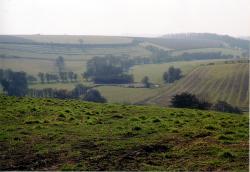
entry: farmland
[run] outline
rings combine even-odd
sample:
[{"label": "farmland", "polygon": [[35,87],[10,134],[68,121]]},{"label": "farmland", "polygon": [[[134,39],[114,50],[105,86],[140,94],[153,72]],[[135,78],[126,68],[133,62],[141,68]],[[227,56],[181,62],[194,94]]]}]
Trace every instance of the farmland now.
[{"label": "farmland", "polygon": [[[36,74],[39,72],[54,72],[54,68],[55,60],[58,56],[64,57],[66,65],[68,69],[77,72],[83,72],[85,69],[86,61],[91,58],[95,56],[102,56],[111,54],[116,55],[128,54],[133,57],[141,56],[146,57],[150,56],[150,52],[144,48],[140,46],[133,46],[111,47],[107,47],[87,48],[83,50],[79,48],[72,48],[68,49],[64,47],[56,47],[52,49],[46,45],[22,45],[22,46],[14,44],[0,44],[0,55],[6,56],[6,58],[0,58],[1,64],[1,68],[6,68],[4,69],[10,68],[14,70],[23,70],[31,74]],[[30,68],[34,64],[35,68]]]},{"label": "farmland", "polygon": [[198,110],[185,109],[163,108],[151,106],[139,106],[91,103],[71,100],[24,98],[7,97],[0,95],[0,101],[2,106],[0,106],[0,151],[1,155],[0,160],[0,170],[121,170],[166,170],[173,171],[177,170],[194,171],[216,171],[220,170],[225,171],[248,171],[248,154],[249,148],[248,135],[249,130],[248,115],[240,115]]},{"label": "farmland", "polygon": [[110,36],[97,36],[79,35],[45,35],[47,36],[41,35],[20,35],[16,36],[18,37],[30,40],[35,42],[44,43],[52,43],[71,44],[78,44],[82,42],[82,43],[89,44],[128,44],[132,42],[133,40],[133,39],[128,37]]},{"label": "farmland", "polygon": [[236,63],[230,64],[220,63],[216,63],[213,65],[201,66],[193,70],[189,73],[182,79],[176,82],[170,86],[166,88],[165,92],[158,96],[151,101],[161,104],[168,104],[170,99],[172,95],[182,92],[190,92],[195,94],[210,101],[214,102],[218,100],[223,100],[235,105],[246,108],[248,108],[249,100],[248,98],[249,94],[249,90],[248,86],[249,80],[249,63]]},{"label": "farmland", "polygon": [[230,48],[194,48],[196,49],[181,50],[177,50],[172,52],[172,55],[180,55],[184,53],[198,53],[202,52],[200,53],[206,52],[204,53],[209,52],[221,52],[223,54],[231,54],[237,56],[241,56],[241,51],[236,49]]},{"label": "farmland", "polygon": [[131,104],[138,103],[145,100],[153,97],[159,94],[161,88],[130,88],[119,86],[114,86],[116,85],[111,86],[107,85],[99,86],[89,82],[80,82],[76,83],[59,83],[39,84],[34,84],[30,85],[30,88],[39,89],[49,88],[60,89],[72,90],[75,86],[75,85],[80,83],[86,85],[84,86],[89,86],[100,91],[101,94],[106,98],[108,102],[115,103],[120,103]]},{"label": "farmland", "polygon": [[[0,36],[0,56],[1,68],[7,69],[8,68],[15,70],[22,70],[30,74],[35,75],[39,72],[54,72],[54,68],[55,60],[58,56],[64,57],[67,69],[78,73],[78,74],[82,73],[85,69],[86,61],[90,59],[95,56],[103,56],[111,54],[114,55],[118,55],[127,54],[132,57],[142,56],[143,57],[148,57],[152,54],[142,46],[137,45],[132,43],[133,39],[124,37],[100,36],[54,36],[24,35],[22,36]],[[84,48],[78,40],[83,40],[85,46]]]},{"label": "farmland", "polygon": [[148,76],[151,82],[159,84],[163,84],[164,82],[163,77],[163,73],[167,71],[170,66],[181,68],[183,75],[185,75],[191,71],[195,68],[201,65],[204,65],[213,62],[220,61],[222,60],[198,60],[194,61],[186,61],[174,62],[158,64],[152,64],[138,65],[133,67],[130,72],[134,75],[135,79],[135,81],[140,82],[144,76]]},{"label": "farmland", "polygon": [[99,87],[96,87],[97,91],[98,89],[104,97],[107,98],[108,102],[116,103],[120,103],[131,104],[137,103],[146,99],[151,98],[159,94],[161,89],[151,88],[153,89],[147,88],[127,88],[116,86],[103,86]]},{"label": "farmland", "polygon": [[[152,46],[160,50],[166,51],[172,56],[179,56],[185,53],[199,53],[220,52],[223,54],[237,56],[241,58],[243,50],[233,47],[222,41],[200,40],[190,40],[176,39],[154,38],[137,38],[127,37],[105,36],[57,35],[28,35],[6,36],[1,35],[0,38],[0,69],[7,69],[9,68],[15,71],[24,71],[28,74],[36,77],[39,72],[56,74],[58,70],[55,66],[58,55],[64,58],[66,71],[72,71],[78,74],[78,81],[73,83],[54,83],[44,84],[38,83],[29,85],[29,88],[41,89],[44,88],[54,88],[72,90],[77,83],[81,83],[87,86],[95,86],[92,82],[88,82],[80,76],[86,70],[86,65],[87,61],[95,56],[102,56],[109,55],[120,56],[124,55],[130,58],[153,58],[153,53],[146,46]],[[129,69],[129,73],[134,75],[134,82],[141,82],[143,77],[148,76],[150,82],[159,86],[156,88],[126,88],[126,87],[106,85],[95,87],[107,98],[108,102],[117,103],[137,103],[146,102],[161,105],[167,105],[170,96],[181,91],[187,91],[204,96],[209,94],[208,98],[213,102],[220,99],[226,100],[235,105],[246,107],[248,102],[248,81],[240,78],[239,83],[240,87],[235,86],[234,79],[227,80],[228,89],[227,92],[220,92],[221,88],[220,84],[215,84],[214,81],[218,83],[226,81],[225,76],[234,78],[235,73],[242,78],[247,77],[246,71],[241,73],[233,72],[229,65],[224,72],[212,72],[217,70],[212,68],[209,72],[209,77],[204,76],[207,82],[203,81],[199,84],[198,79],[191,83],[195,86],[186,86],[194,89],[181,89],[178,83],[183,84],[189,84],[189,79],[194,78],[200,71],[203,75],[202,68],[209,63],[224,63],[223,59],[220,60],[215,59],[211,60],[203,60],[181,61],[156,64],[138,64],[133,66]],[[162,77],[164,72],[171,66],[177,67],[182,70],[183,77],[180,82],[173,84],[165,84]],[[205,91],[210,90],[211,94]],[[233,99],[236,95],[237,99]]]}]

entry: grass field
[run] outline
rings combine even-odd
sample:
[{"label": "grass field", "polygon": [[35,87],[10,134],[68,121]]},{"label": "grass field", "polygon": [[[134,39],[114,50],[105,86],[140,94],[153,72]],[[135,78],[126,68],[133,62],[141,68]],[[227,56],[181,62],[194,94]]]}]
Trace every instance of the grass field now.
[{"label": "grass field", "polygon": [[[47,60],[43,60],[23,59],[1,59],[0,57],[0,68],[5,69],[11,69],[15,71],[24,71],[28,74],[35,76],[40,72],[51,73],[57,73],[58,71],[56,67],[55,66],[55,61]],[[71,61],[65,60],[65,67],[68,71],[72,71],[79,74],[79,78],[80,76],[80,74],[84,72],[86,68],[86,61]]]},{"label": "grass field", "polygon": [[[53,48],[47,45],[28,45],[10,44],[6,44],[0,43],[0,55],[9,56],[6,58],[0,58],[1,65],[0,67],[6,69],[21,70],[26,72],[29,74],[36,75],[40,72],[55,72],[55,59],[59,56],[64,57],[67,69],[80,74],[84,72],[86,68],[85,67],[87,60],[88,60],[95,56],[102,56],[111,54],[114,55],[119,55],[126,54],[130,56],[131,58],[136,57],[148,57],[152,54],[142,46],[129,46],[119,47],[91,48],[87,48],[83,50],[79,48],[71,48],[59,47],[57,46]],[[20,58],[14,58],[10,56],[16,56]]]},{"label": "grass field", "polygon": [[184,53],[200,53],[215,52],[221,52],[221,53],[226,55],[231,54],[229,55],[240,56],[241,58],[241,53],[243,53],[239,50],[231,48],[196,48],[196,49],[180,50],[171,52],[173,53],[171,54],[175,56],[182,55]]},{"label": "grass field", "polygon": [[[98,86],[93,88],[99,90],[102,95],[106,98],[108,102],[114,103],[131,104],[138,103],[145,100],[153,97],[159,94],[161,88],[147,89],[149,88],[127,88],[119,86]],[[75,85],[79,83],[52,83],[46,84],[33,84],[28,87],[30,88],[39,89],[50,88],[59,89],[63,89],[72,90],[75,86]],[[87,82],[78,82],[86,86],[94,87],[93,86],[95,85],[93,83]]]},{"label": "grass field", "polygon": [[[39,72],[54,73],[58,72],[55,66],[55,59],[59,56],[63,56],[65,60],[66,70],[74,72],[78,74],[79,82],[84,82],[85,85],[93,85],[82,80],[81,75],[86,69],[86,61],[95,56],[102,56],[110,54],[117,55],[128,54],[131,58],[136,57],[151,57],[152,53],[144,47],[150,45],[166,50],[171,51],[173,55],[179,55],[185,52],[221,52],[225,54],[240,55],[241,51],[228,48],[203,48],[210,45],[217,47],[218,42],[204,42],[199,47],[199,42],[195,41],[193,45],[189,45],[184,41],[175,41],[171,44],[173,47],[178,45],[182,47],[176,49],[186,49],[186,46],[196,49],[180,50],[169,49],[170,40],[160,39],[156,38],[142,39],[144,41],[138,44],[133,42],[136,38],[106,36],[72,36],[62,35],[58,36],[30,35],[21,35],[12,39],[13,43],[3,43],[3,36],[0,36],[0,65],[0,69],[11,69],[17,71],[24,71],[31,75],[36,76]],[[166,92],[168,96],[170,92],[180,91],[186,89],[180,89],[174,85],[165,85],[162,77],[164,72],[171,66],[178,67],[183,71],[183,76],[189,76],[189,73],[199,66],[210,63],[216,60],[205,60],[203,61],[188,61],[159,64],[155,64],[137,65],[131,68],[130,73],[134,75],[135,82],[140,82],[144,76],[148,76],[151,82],[155,84],[159,84],[161,88],[157,89],[135,88],[127,88],[112,86],[104,86],[96,88],[107,98],[109,102],[126,103],[133,103],[142,102],[154,97],[159,98],[158,93]],[[238,92],[241,87],[235,86],[227,86],[231,89],[226,91],[230,93],[218,93],[223,86],[215,84],[211,86],[215,80],[218,83],[224,82],[223,73],[218,72],[213,74],[213,69],[207,80],[206,84],[209,88],[203,85],[194,86],[193,92],[201,94],[201,91],[206,92],[202,95],[207,95],[206,89],[213,91],[210,96],[212,100],[224,99],[229,101],[234,104],[247,106],[248,101],[244,96],[245,92],[233,93],[234,91]],[[32,88],[57,88],[70,89],[74,88],[75,83],[70,83],[66,84],[38,84],[29,86]],[[62,46],[56,45],[56,43],[71,44],[80,44],[80,38],[86,44],[97,44],[101,46],[95,46],[82,48],[78,46]],[[244,72],[236,74],[241,78],[247,77]],[[240,85],[245,85],[247,80],[240,79]],[[163,100],[155,102],[165,102],[165,93]],[[214,78],[217,74],[223,78]],[[237,94],[242,94],[237,96],[233,101],[233,97]],[[235,72],[231,72],[232,78],[234,77]],[[29,39],[40,44],[30,42]],[[2,55],[9,56],[3,59]],[[226,68],[227,72],[232,69]],[[247,97],[248,93],[247,91],[245,97]],[[116,47],[117,44],[122,45]],[[189,84],[188,80],[185,84]],[[215,89],[216,86],[220,87]],[[19,43],[14,43],[16,41]]]},{"label": "grass field", "polygon": [[206,100],[214,102],[218,100],[223,100],[229,102],[230,104],[246,108],[248,108],[249,102],[249,63],[241,63],[229,64],[217,63],[219,64],[205,66],[201,66],[197,68],[178,81],[166,88],[166,89],[163,93],[152,100],[154,102],[164,105],[168,104],[171,96],[178,93],[183,92],[190,92],[200,96],[201,97],[206,99]]},{"label": "grass field", "polygon": [[133,67],[130,71],[134,76],[135,81],[140,82],[144,76],[148,76],[151,82],[159,84],[163,84],[164,83],[163,76],[164,72],[166,72],[170,66],[181,68],[183,76],[184,75],[185,75],[195,68],[196,67],[200,66],[198,65],[204,65],[213,62],[219,62],[222,60],[197,60],[195,61],[183,61],[167,63],[159,64],[152,64],[138,65]]},{"label": "grass field", "polygon": [[132,104],[140,102],[158,95],[161,89],[152,88],[127,88],[116,86],[102,86],[100,87],[96,87],[96,89],[100,91],[100,93],[109,101],[107,102],[116,103],[123,103]]},{"label": "grass field", "polygon": [[0,95],[0,100],[1,104],[0,109],[0,170],[81,170],[106,171],[104,170],[155,171],[163,170],[166,171],[248,171],[249,161],[249,122],[248,115],[241,115],[197,110],[164,108],[156,107],[90,103],[70,100],[23,98],[8,97]]},{"label": "grass field", "polygon": [[191,40],[189,39],[174,39],[156,38],[139,38],[139,40],[140,40],[152,43],[153,44],[160,45],[158,46],[164,47],[169,49],[184,50],[198,48],[216,48],[221,47],[223,43],[222,41],[212,40],[208,40],[202,39],[204,40],[196,39]]},{"label": "grass field", "polygon": [[127,44],[132,42],[134,38],[115,36],[96,36],[78,35],[18,35],[17,37],[28,39],[36,42],[49,43],[53,42],[54,43],[74,44],[79,44],[80,42],[81,39],[83,43],[84,44]]}]

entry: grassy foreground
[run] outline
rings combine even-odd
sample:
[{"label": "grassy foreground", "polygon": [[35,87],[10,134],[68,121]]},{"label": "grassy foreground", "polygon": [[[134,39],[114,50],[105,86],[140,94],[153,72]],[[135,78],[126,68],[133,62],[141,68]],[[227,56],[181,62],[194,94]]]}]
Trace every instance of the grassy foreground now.
[{"label": "grassy foreground", "polygon": [[248,115],[242,115],[185,109],[163,108],[151,106],[135,106],[108,104],[101,104],[69,100],[47,99],[23,98],[8,97],[0,95],[0,170],[174,170],[205,171],[216,170],[223,171],[227,170],[248,171],[249,129]]}]

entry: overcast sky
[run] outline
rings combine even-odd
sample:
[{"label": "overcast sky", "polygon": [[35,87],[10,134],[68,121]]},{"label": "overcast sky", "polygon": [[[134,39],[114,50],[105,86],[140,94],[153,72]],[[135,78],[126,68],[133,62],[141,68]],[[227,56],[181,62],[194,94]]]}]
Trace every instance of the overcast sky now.
[{"label": "overcast sky", "polygon": [[0,0],[0,34],[73,34],[96,35],[140,35],[149,34],[158,35],[170,33],[191,32],[207,32],[232,35],[237,36],[250,35],[250,0]]}]

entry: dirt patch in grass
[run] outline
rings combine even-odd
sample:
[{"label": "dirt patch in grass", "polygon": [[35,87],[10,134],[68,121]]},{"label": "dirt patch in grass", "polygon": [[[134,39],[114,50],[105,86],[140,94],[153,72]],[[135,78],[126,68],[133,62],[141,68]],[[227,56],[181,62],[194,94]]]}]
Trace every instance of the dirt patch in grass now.
[{"label": "dirt patch in grass", "polygon": [[8,145],[4,143],[0,143],[1,150],[2,154],[0,157],[0,170],[29,170],[36,170],[40,169],[41,170],[46,169],[52,166],[61,162],[66,155],[66,152],[49,152],[41,154],[36,153],[29,145],[25,145],[21,144],[13,146]]}]

